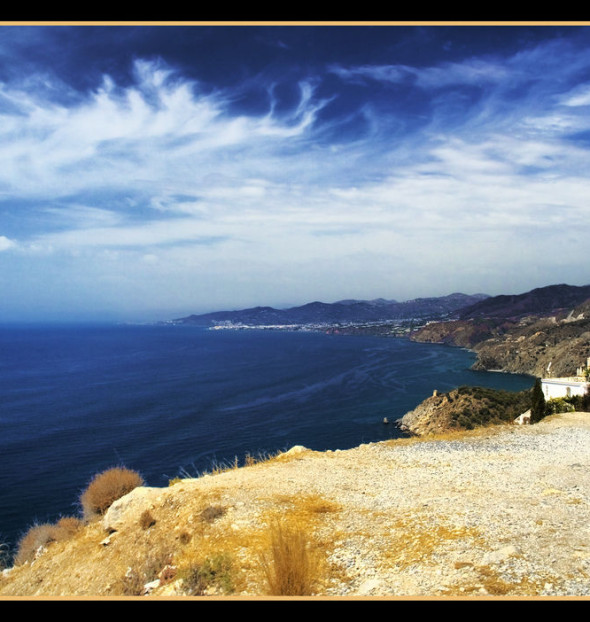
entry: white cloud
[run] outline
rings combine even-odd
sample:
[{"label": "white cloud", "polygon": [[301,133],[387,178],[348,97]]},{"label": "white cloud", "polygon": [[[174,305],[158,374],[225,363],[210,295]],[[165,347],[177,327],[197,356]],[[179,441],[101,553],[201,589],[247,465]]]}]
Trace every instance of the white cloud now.
[{"label": "white cloud", "polygon": [[0,252],[3,251],[16,247],[16,243],[13,241],[4,236],[0,236]]},{"label": "white cloud", "polygon": [[573,92],[568,94],[562,98],[562,104],[566,106],[575,107],[583,106],[584,107],[590,105],[590,85],[584,85],[581,87],[576,87]]},{"label": "white cloud", "polygon": [[[3,85],[0,94],[14,104],[0,113],[0,191],[7,212],[12,198],[34,205],[43,219],[21,219],[33,225],[19,230],[18,248],[29,260],[49,263],[51,254],[62,262],[64,280],[76,274],[76,283],[101,284],[101,293],[114,299],[128,286],[142,292],[166,292],[165,298],[197,300],[190,288],[241,294],[247,282],[252,303],[268,303],[263,294],[276,284],[276,295],[287,299],[299,279],[334,292],[334,298],[346,297],[346,280],[383,288],[374,295],[388,295],[390,283],[430,278],[433,272],[470,276],[474,284],[478,271],[496,283],[523,258],[537,270],[552,263],[546,250],[556,235],[574,227],[576,241],[566,257],[576,255],[589,228],[587,214],[589,150],[568,136],[588,126],[581,109],[589,93],[585,88],[548,90],[546,75],[532,85],[515,58],[506,61],[478,60],[421,68],[400,65],[333,69],[345,79],[374,79],[420,87],[424,93],[437,90],[416,130],[405,130],[405,120],[372,103],[363,109],[372,129],[348,142],[339,136],[335,147],[326,130],[319,134],[320,111],[330,112],[331,99],[318,99],[315,81],[300,81],[299,98],[290,111],[279,114],[269,89],[270,111],[258,116],[231,114],[231,93],[202,93],[197,83],[182,78],[165,65],[143,61],[136,63],[136,84],[122,89],[107,77],[97,91],[69,106],[46,102],[41,97]],[[454,105],[453,85],[483,85],[481,98],[465,103],[450,125],[447,113]],[[0,239],[0,251],[16,247],[17,236],[7,229]],[[522,100],[506,92],[526,90]],[[440,95],[440,87],[449,88],[450,98]],[[328,117],[321,129],[336,127]]]},{"label": "white cloud", "polygon": [[[0,114],[0,186],[19,196],[57,197],[109,187],[127,188],[133,192],[141,182],[153,186],[160,184],[183,187],[189,178],[194,179],[220,170],[239,171],[246,163],[243,153],[255,154],[258,159],[269,155],[278,143],[301,136],[309,129],[323,103],[313,101],[313,88],[308,84],[301,84],[301,99],[292,115],[283,121],[268,115],[261,117],[230,117],[226,110],[227,103],[221,94],[201,94],[196,83],[169,79],[172,73],[146,62],[137,62],[138,85],[124,89],[116,88],[110,79],[105,79],[102,88],[72,108],[47,102],[43,105],[25,91],[12,92],[6,84],[2,86],[3,95],[19,102],[19,115],[7,110]],[[236,150],[236,158],[228,157],[231,149]]]},{"label": "white cloud", "polygon": [[409,82],[425,89],[430,89],[461,85],[479,85],[497,83],[511,75],[508,69],[498,63],[476,59],[470,59],[460,63],[444,63],[438,66],[425,67],[421,68],[398,64],[390,65],[369,65],[353,67],[332,66],[332,72],[346,80],[370,79],[382,82],[401,83]]}]

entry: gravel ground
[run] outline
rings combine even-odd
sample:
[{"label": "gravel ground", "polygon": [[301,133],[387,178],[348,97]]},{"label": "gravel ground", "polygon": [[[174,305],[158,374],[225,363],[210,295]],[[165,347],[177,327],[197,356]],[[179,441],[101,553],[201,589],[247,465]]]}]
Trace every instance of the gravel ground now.
[{"label": "gravel ground", "polygon": [[[590,412],[552,416],[534,426],[502,426],[448,440],[407,440],[367,444],[347,451],[316,452],[294,447],[285,457],[218,474],[189,479],[166,488],[139,488],[115,503],[100,524],[92,527],[79,546],[89,546],[79,554],[65,545],[43,555],[32,566],[7,571],[0,589],[2,595],[109,594],[104,555],[132,548],[138,540],[138,518],[147,507],[155,513],[158,532],[169,538],[192,525],[206,498],[212,498],[227,511],[209,527],[208,538],[244,534],[243,563],[251,568],[253,551],[247,540],[266,528],[270,509],[281,511],[286,500],[317,498],[329,508],[315,517],[313,538],[322,543],[331,565],[330,580],[316,594],[325,597],[441,598],[590,597]],[[174,582],[156,587],[151,596],[173,597],[182,595],[181,586]],[[260,584],[251,584],[237,595],[259,597]]]},{"label": "gravel ground", "polygon": [[244,508],[252,512],[252,496],[264,486],[266,496],[283,492],[320,495],[341,505],[343,511],[332,514],[321,529],[335,539],[330,560],[342,568],[345,574],[325,591],[330,596],[434,597],[455,596],[515,596],[582,597],[590,595],[590,413],[572,413],[549,418],[537,425],[507,427],[479,437],[411,443],[374,443],[350,450],[319,453],[302,451],[294,461],[272,466],[273,471],[250,469],[228,474],[234,497],[237,477]]}]

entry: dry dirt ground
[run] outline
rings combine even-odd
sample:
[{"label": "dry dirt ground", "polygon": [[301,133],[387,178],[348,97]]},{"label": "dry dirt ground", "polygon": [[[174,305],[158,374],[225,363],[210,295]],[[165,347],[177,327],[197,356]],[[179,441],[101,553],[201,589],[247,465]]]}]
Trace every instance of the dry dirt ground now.
[{"label": "dry dirt ground", "polygon": [[[273,524],[304,533],[316,572],[311,595],[325,599],[360,598],[590,598],[590,413],[555,415],[533,426],[499,426],[471,433],[368,444],[346,451],[315,452],[300,448],[250,466],[172,483],[168,488],[139,488],[114,504],[104,518],[84,527],[72,539],[52,543],[33,561],[0,574],[0,598],[88,597],[189,598],[256,598],[269,594],[263,561],[268,558]],[[208,568],[207,581],[196,583],[194,568]]]}]

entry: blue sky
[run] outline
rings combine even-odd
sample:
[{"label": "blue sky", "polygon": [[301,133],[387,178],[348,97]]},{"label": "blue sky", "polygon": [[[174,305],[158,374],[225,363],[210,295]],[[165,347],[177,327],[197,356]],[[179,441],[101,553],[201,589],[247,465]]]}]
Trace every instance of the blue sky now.
[{"label": "blue sky", "polygon": [[154,26],[0,26],[0,320],[87,319],[158,320],[207,311],[265,305],[288,307],[316,300],[391,298],[399,300],[453,293],[519,293],[552,283],[587,284],[590,229],[590,29],[584,26]]}]

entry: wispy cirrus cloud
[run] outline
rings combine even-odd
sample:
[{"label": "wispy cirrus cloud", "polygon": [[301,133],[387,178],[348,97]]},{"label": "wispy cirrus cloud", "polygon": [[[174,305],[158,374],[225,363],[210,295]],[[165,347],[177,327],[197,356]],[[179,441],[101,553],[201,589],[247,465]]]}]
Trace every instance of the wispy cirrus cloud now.
[{"label": "wispy cirrus cloud", "polygon": [[[126,79],[103,71],[93,88],[77,89],[45,70],[18,78],[14,73],[0,81],[0,249],[3,257],[20,258],[44,273],[54,256],[60,267],[54,274],[68,275],[84,289],[101,282],[101,295],[113,305],[128,287],[135,292],[134,304],[147,303],[154,289],[178,306],[202,305],[205,297],[216,308],[238,295],[242,304],[268,303],[269,286],[283,300],[298,293],[301,299],[429,295],[449,291],[426,291],[433,267],[448,276],[436,280],[439,287],[477,291],[494,288],[503,293],[506,276],[525,262],[532,286],[563,279],[546,252],[560,230],[563,247],[559,266],[584,279],[576,263],[589,230],[588,208],[589,124],[590,63],[581,38],[545,40],[506,52],[501,49],[442,60],[391,62],[325,62],[307,70],[298,59],[296,78],[282,81],[278,72],[247,79],[250,86],[256,81],[256,101],[244,103],[251,92],[240,81],[214,88],[166,60],[137,56]],[[298,47],[289,41],[281,53],[295,54]]]},{"label": "wispy cirrus cloud", "polygon": [[331,66],[330,71],[345,80],[360,81],[373,81],[400,84],[408,83],[423,89],[436,89],[459,85],[467,86],[472,85],[481,86],[487,84],[498,84],[510,77],[510,69],[501,64],[480,59],[470,59],[460,63],[445,63],[438,66],[422,67],[414,67],[406,65],[369,65],[354,67]]}]

